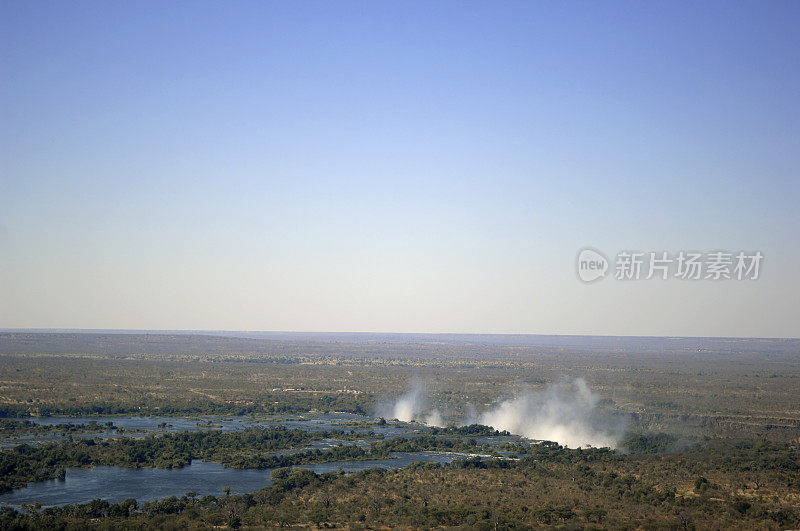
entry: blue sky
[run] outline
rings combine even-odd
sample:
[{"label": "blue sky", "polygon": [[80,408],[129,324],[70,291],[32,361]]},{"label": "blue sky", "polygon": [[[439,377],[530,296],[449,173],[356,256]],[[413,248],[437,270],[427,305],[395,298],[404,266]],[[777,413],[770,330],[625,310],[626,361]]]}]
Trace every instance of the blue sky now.
[{"label": "blue sky", "polygon": [[[483,2],[5,2],[0,3],[0,327],[116,328],[798,336],[800,189],[800,31],[800,6],[795,2]],[[575,255],[586,245],[613,255],[620,250],[761,250],[765,256],[763,276],[756,282],[616,282],[611,278],[587,287],[575,278]]]}]

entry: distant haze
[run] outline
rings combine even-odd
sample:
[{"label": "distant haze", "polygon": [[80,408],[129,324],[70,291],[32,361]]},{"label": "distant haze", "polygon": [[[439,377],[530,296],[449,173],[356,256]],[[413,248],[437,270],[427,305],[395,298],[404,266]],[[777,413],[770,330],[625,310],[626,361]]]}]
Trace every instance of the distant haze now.
[{"label": "distant haze", "polygon": [[[310,2],[140,3],[1,2],[0,13],[0,328],[22,328],[554,334],[662,336],[800,337],[800,177],[799,2],[550,3],[546,2]],[[578,251],[593,247],[613,258],[618,251],[762,251],[765,260],[757,281],[578,281],[574,265]]]}]

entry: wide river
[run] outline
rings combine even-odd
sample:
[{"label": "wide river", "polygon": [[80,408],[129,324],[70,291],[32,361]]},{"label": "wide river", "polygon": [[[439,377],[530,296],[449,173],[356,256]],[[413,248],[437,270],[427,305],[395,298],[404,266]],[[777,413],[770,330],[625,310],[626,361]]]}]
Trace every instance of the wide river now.
[{"label": "wide river", "polygon": [[[105,466],[67,469],[65,479],[31,483],[26,487],[0,495],[0,504],[18,508],[23,504],[41,503],[44,507],[84,503],[100,498],[116,503],[132,497],[141,503],[175,495],[180,497],[188,492],[195,492],[200,496],[209,494],[219,496],[225,487],[230,487],[232,492],[246,493],[255,491],[271,484],[269,470],[241,470],[229,468],[217,463],[196,460],[182,469],[125,468]],[[413,435],[428,430],[424,426],[395,422],[377,426],[374,419],[347,414],[327,414],[303,417],[258,419],[231,417],[193,419],[169,417],[119,417],[30,419],[43,424],[86,423],[93,419],[102,423],[109,421],[129,431],[125,435],[142,436],[149,432],[207,429],[235,430],[254,425],[280,424],[290,428],[299,428],[307,430],[341,429],[381,433],[386,437]],[[398,468],[420,461],[446,463],[458,458],[464,458],[466,454],[442,452],[418,452],[414,453],[396,453],[392,459],[345,461],[303,465],[302,467],[320,473],[335,471],[353,472],[375,467]],[[33,444],[45,444],[61,438],[58,434],[49,434],[2,438],[0,444],[6,448],[20,443]],[[507,437],[489,438],[480,437],[478,442],[503,442]],[[81,435],[97,437],[120,436],[112,432]],[[333,446],[337,441],[319,441],[313,447]],[[347,426],[354,421],[368,422],[372,425]]]},{"label": "wide river", "polygon": [[[156,469],[150,468],[130,469],[118,467],[102,466],[90,468],[69,468],[64,480],[50,480],[30,484],[26,487],[0,495],[0,504],[18,508],[23,504],[38,502],[45,506],[87,503],[95,499],[103,499],[116,503],[133,497],[141,503],[171,496],[181,496],[188,492],[197,492],[199,496],[210,494],[220,496],[227,485],[233,493],[246,493],[255,491],[272,484],[270,477],[271,470],[241,470],[229,468],[217,463],[194,460],[191,465],[180,469]],[[440,452],[420,452],[416,453],[396,453],[396,458],[364,461],[346,461],[304,465],[301,467],[320,473],[342,470],[352,472],[376,467],[389,468],[399,468],[420,461],[446,463],[466,455]]]}]

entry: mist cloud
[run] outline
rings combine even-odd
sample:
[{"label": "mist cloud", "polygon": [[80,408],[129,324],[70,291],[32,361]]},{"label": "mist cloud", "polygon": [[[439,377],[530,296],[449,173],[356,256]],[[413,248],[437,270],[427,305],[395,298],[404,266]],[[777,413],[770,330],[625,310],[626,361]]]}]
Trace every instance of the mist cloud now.
[{"label": "mist cloud", "polygon": [[[479,423],[531,439],[553,441],[571,448],[592,446],[616,448],[622,436],[622,426],[601,413],[597,407],[599,396],[591,390],[582,378],[554,383],[538,393],[526,388],[519,389],[514,397],[502,401],[492,408],[480,413],[471,405],[467,405],[467,416],[463,424]],[[441,412],[429,407],[425,383],[415,377],[408,391],[393,402],[384,404],[378,408],[378,415],[407,422],[419,422],[438,427],[445,425]]]},{"label": "mist cloud", "polygon": [[529,390],[523,390],[513,398],[503,401],[494,408],[479,415],[478,422],[492,427],[498,430],[505,430],[531,439],[554,441],[562,445],[574,448],[587,446],[616,448],[621,436],[621,430],[607,419],[598,414],[596,407],[599,398],[597,394],[591,391],[583,379],[578,378],[572,381],[551,384],[542,393],[535,393]]},{"label": "mist cloud", "polygon": [[431,426],[435,426],[440,427],[444,425],[441,413],[436,409],[428,409],[427,390],[425,383],[418,378],[414,378],[411,383],[409,390],[392,403],[387,404],[383,404],[377,408],[378,416],[399,420],[405,422],[421,422]]}]

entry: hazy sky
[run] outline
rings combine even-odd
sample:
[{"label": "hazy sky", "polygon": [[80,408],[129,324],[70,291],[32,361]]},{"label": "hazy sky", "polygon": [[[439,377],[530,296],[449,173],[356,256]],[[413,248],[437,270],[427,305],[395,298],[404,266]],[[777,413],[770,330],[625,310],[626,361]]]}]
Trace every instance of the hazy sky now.
[{"label": "hazy sky", "polygon": [[[0,327],[547,333],[796,337],[800,335],[800,2],[708,2],[34,2],[5,0],[0,11]],[[618,251],[760,250],[765,257],[759,281],[618,281],[610,277],[587,286],[576,277],[575,256],[584,245],[601,249],[611,260]]]}]

